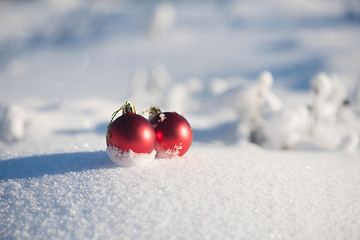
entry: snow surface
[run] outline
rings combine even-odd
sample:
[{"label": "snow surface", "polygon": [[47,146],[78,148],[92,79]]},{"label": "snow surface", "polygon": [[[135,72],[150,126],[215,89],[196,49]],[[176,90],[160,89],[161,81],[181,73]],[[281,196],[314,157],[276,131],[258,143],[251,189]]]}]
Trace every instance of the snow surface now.
[{"label": "snow surface", "polygon": [[355,158],[336,153],[310,152],[270,152],[257,149],[195,144],[190,153],[182,158],[158,160],[145,167],[122,168],[116,167],[108,158],[104,151],[88,152],[64,153],[19,158],[0,162],[1,170],[1,234],[3,238],[38,239],[58,238],[63,239],[135,239],[264,239],[357,239],[360,233],[358,217],[360,213],[359,197],[359,161]]},{"label": "snow surface", "polygon": [[[360,78],[360,6],[357,0],[312,0],[175,1],[48,1],[0,1],[0,239],[360,239]],[[127,166],[117,166],[106,152],[105,133],[112,113],[129,99],[139,112],[157,106],[164,111],[176,111],[184,115],[193,128],[194,144],[184,156],[170,159],[141,159],[125,156]]]}]

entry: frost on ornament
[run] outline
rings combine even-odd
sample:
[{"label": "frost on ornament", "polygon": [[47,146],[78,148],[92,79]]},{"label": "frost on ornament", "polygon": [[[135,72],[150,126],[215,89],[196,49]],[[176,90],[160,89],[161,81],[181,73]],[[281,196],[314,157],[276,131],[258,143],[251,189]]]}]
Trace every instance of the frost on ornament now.
[{"label": "frost on ornament", "polygon": [[120,167],[128,167],[141,166],[145,166],[149,164],[154,160],[156,152],[154,149],[150,154],[146,153],[135,153],[132,151],[123,151],[115,147],[107,147],[107,153],[109,156],[110,160]]},{"label": "frost on ornament", "polygon": [[162,112],[159,116],[159,121],[157,122],[163,122],[166,118],[165,114],[163,113]]}]

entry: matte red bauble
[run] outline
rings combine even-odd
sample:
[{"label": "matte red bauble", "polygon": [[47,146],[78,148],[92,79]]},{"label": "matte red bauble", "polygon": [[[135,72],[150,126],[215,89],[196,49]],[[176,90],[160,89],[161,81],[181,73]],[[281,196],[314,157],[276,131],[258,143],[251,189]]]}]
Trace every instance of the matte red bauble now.
[{"label": "matte red bauble", "polygon": [[174,112],[162,112],[161,113],[159,109],[157,113],[150,115],[149,120],[154,128],[156,135],[156,140],[155,149],[159,157],[170,157],[176,155],[181,156],[185,154],[191,146],[193,137],[193,133],[190,125],[186,119],[178,113]]},{"label": "matte red bauble", "polygon": [[[124,151],[129,152],[130,150],[136,153],[150,153],[154,150],[155,144],[155,133],[153,128],[151,124],[143,117],[135,113],[135,109],[131,104],[127,102],[123,107],[123,115],[119,117],[115,120],[110,122],[108,127],[108,131],[106,137],[106,142],[108,147],[114,147],[124,152]],[[117,113],[120,109],[113,114],[113,119]]]}]

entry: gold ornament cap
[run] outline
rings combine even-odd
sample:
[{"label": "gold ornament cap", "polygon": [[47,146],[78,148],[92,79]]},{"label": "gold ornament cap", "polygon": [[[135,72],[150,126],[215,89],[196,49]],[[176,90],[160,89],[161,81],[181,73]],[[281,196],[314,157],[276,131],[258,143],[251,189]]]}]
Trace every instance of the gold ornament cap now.
[{"label": "gold ornament cap", "polygon": [[149,110],[149,116],[161,113],[162,111],[157,107],[151,106]]},{"label": "gold ornament cap", "polygon": [[122,114],[135,114],[136,112],[134,105],[132,104],[128,101],[124,104],[122,111],[123,109]]}]

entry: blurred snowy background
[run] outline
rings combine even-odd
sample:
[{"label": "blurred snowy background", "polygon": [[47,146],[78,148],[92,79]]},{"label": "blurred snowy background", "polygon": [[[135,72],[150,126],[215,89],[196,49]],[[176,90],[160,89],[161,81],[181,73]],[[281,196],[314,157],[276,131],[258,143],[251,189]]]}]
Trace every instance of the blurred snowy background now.
[{"label": "blurred snowy background", "polygon": [[[153,1],[69,0],[19,1],[0,1],[0,239],[119,239],[194,239],[359,239],[360,189],[359,135],[360,131],[360,0],[269,0]],[[111,114],[128,100],[132,101],[138,112],[155,105],[166,111],[177,111],[185,116],[193,128],[194,140],[189,152],[181,158],[156,160],[144,167],[123,168],[114,166],[106,154],[105,133]]]},{"label": "blurred snowy background", "polygon": [[[356,149],[359,133],[358,118],[354,110],[359,107],[358,88],[360,53],[360,3],[354,0],[285,1],[281,0],[263,1],[107,1],[0,1],[0,98],[1,134],[0,151],[2,156],[31,151],[42,152],[57,145],[59,151],[70,150],[60,146],[66,144],[79,147],[103,148],[102,139],[110,114],[127,100],[132,101],[140,112],[153,104],[166,111],[174,110],[185,115],[193,126],[195,133],[194,141],[236,144],[244,140],[275,148],[292,148],[304,142],[309,146],[309,137],[313,138],[310,145],[330,149],[338,148],[347,141],[344,148]],[[340,132],[332,132],[340,120],[343,124]],[[69,144],[68,137],[80,138]],[[328,126],[320,123],[325,119]],[[314,134],[320,138],[314,141]],[[332,137],[328,138],[330,128]]]}]

